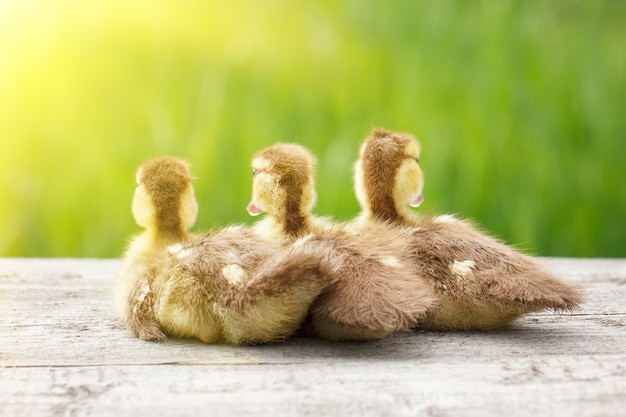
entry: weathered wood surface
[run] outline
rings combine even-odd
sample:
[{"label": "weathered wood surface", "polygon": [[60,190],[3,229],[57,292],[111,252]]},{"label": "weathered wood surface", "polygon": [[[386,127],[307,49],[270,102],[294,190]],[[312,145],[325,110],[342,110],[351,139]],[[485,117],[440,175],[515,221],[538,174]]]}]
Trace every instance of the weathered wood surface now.
[{"label": "weathered wood surface", "polygon": [[566,280],[582,285],[588,299],[580,311],[562,316],[547,312],[525,316],[507,329],[485,333],[453,333],[419,332],[399,335],[373,343],[330,343],[301,337],[282,344],[251,347],[217,346],[182,340],[153,343],[137,340],[114,315],[109,290],[120,264],[119,260],[33,259],[0,259],[0,416],[224,416],[262,415],[273,416],[396,416],[626,416],[626,260],[545,259],[547,266]]}]

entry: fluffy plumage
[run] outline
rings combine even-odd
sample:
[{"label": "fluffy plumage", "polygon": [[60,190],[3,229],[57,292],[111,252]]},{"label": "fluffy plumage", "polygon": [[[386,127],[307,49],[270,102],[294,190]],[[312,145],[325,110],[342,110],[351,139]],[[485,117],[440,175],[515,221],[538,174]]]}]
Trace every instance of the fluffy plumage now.
[{"label": "fluffy plumage", "polygon": [[427,218],[417,216],[407,207],[419,205],[423,199],[423,175],[419,165],[420,146],[411,135],[376,128],[361,147],[359,159],[355,165],[355,191],[363,212],[353,226],[357,230],[380,223],[397,225],[398,230],[410,230],[410,242],[406,249],[410,251],[413,263],[422,273],[437,294],[437,302],[421,327],[439,330],[487,330],[503,326],[525,313],[550,308],[557,310],[572,310],[583,301],[579,289],[563,282],[540,266],[536,260],[478,231],[469,223],[449,215]]},{"label": "fluffy plumage", "polygon": [[229,227],[187,244],[171,246],[153,269],[151,309],[163,332],[172,336],[197,338],[207,343],[252,344],[284,340],[300,327],[312,302],[326,286],[335,266],[324,248],[323,244],[281,248],[271,242],[261,241],[257,235],[242,227]]},{"label": "fluffy plumage", "polygon": [[207,343],[249,344],[274,341],[286,338],[300,327],[313,300],[329,285],[334,272],[342,261],[340,256],[331,257],[323,241],[297,246],[282,247],[242,227],[231,227],[199,237],[191,236],[186,230],[194,223],[197,208],[187,164],[175,158],[158,158],[141,165],[137,177],[137,187],[133,201],[133,216],[146,230],[132,241],[123,258],[123,264],[116,282],[115,295],[119,313],[136,336],[146,340],[162,340],[169,336],[197,338]]},{"label": "fluffy plumage", "polygon": [[432,292],[422,280],[416,278],[407,258],[398,255],[403,247],[402,238],[396,233],[392,233],[382,225],[373,225],[356,233],[351,233],[325,219],[314,218],[310,213],[315,201],[315,195],[313,173],[316,160],[306,148],[293,144],[275,144],[259,152],[253,159],[253,198],[247,209],[252,215],[266,211],[268,216],[255,226],[255,230],[262,236],[283,244],[296,241],[296,245],[325,241],[333,257],[341,256],[343,261],[336,271],[332,285],[324,290],[311,307],[307,329],[313,334],[330,340],[358,340],[377,339],[394,332],[408,330],[423,318],[433,301]]}]

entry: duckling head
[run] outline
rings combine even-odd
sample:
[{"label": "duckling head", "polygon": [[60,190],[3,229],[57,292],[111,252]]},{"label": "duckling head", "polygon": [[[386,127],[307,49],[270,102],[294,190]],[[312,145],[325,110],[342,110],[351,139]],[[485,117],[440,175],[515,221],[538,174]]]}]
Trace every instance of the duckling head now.
[{"label": "duckling head", "polygon": [[253,176],[252,199],[247,208],[249,214],[255,216],[265,212],[275,220],[275,222],[282,225],[282,233],[291,236],[299,236],[306,228],[307,217],[316,202],[316,195],[314,187],[314,174],[316,159],[307,149],[297,144],[277,143],[262,150],[255,155],[252,161]]},{"label": "duckling head", "polygon": [[415,138],[408,134],[389,131],[384,129],[376,128],[364,142],[360,149],[360,156],[354,167],[355,181],[355,192],[360,205],[366,216],[383,220],[395,220],[399,218],[412,215],[408,206],[417,207],[424,201],[423,188],[424,183],[422,171],[419,164],[420,145]]},{"label": "duckling head", "polygon": [[184,236],[186,232],[195,222],[198,210],[192,183],[193,179],[190,174],[187,163],[179,159],[171,157],[158,157],[145,162],[138,170],[136,177],[137,185],[132,204],[132,213],[137,224],[152,232],[177,236]]}]

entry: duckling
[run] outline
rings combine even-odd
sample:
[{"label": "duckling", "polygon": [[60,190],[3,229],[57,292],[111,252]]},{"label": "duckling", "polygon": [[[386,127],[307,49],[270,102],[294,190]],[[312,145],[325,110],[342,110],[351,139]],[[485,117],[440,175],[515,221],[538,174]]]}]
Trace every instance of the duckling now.
[{"label": "duckling", "polygon": [[252,200],[248,206],[248,212],[254,216],[267,211],[267,217],[255,225],[255,231],[262,236],[283,244],[296,241],[296,245],[313,242],[326,241],[333,256],[343,255],[344,261],[336,272],[336,278],[333,282],[312,305],[306,328],[309,333],[330,340],[363,340],[378,339],[397,331],[407,331],[422,319],[434,301],[432,291],[422,280],[415,278],[413,269],[405,267],[410,264],[410,258],[402,253],[403,241],[401,234],[380,225],[373,225],[355,234],[343,229],[328,219],[313,217],[310,212],[316,200],[313,173],[316,161],[307,149],[299,145],[279,143],[264,149],[255,155],[252,162],[253,174]]},{"label": "duckling", "polygon": [[417,206],[423,202],[423,174],[419,165],[420,144],[410,135],[375,128],[361,146],[359,159],[355,165],[355,193],[363,211],[355,224],[357,230],[367,225],[384,222],[396,224],[400,230],[412,229],[412,236],[410,246],[414,262],[427,276],[437,295],[438,302],[423,324],[423,328],[438,330],[488,330],[504,326],[523,314],[548,308],[556,310],[572,310],[582,302],[582,295],[578,289],[560,280],[540,266],[534,258],[523,254],[475,229],[471,223],[447,214],[432,218],[418,217],[408,206]]},{"label": "duckling", "polygon": [[166,335],[196,338],[207,343],[243,344],[268,342],[284,339],[300,327],[312,302],[328,284],[328,279],[336,268],[333,262],[342,262],[341,257],[330,259],[324,241],[280,249],[278,244],[260,239],[258,235],[242,227],[232,227],[200,237],[191,236],[187,230],[194,224],[197,208],[188,167],[185,162],[174,158],[155,158],[141,166],[137,175],[137,187],[131,208],[136,221],[147,230],[132,241],[123,258],[123,265],[117,278],[115,295],[119,311],[132,331],[143,340],[164,340]]},{"label": "duckling", "polygon": [[145,297],[149,295],[149,277],[156,262],[165,248],[172,244],[188,242],[192,237],[188,230],[195,222],[198,210],[188,164],[181,159],[170,157],[158,157],[145,162],[138,170],[136,176],[137,186],[133,197],[132,212],[136,222],[146,230],[133,239],[125,253],[122,267],[115,282],[114,297],[117,311],[120,316],[125,317],[129,328],[144,339],[160,340],[166,338],[143,304]]}]

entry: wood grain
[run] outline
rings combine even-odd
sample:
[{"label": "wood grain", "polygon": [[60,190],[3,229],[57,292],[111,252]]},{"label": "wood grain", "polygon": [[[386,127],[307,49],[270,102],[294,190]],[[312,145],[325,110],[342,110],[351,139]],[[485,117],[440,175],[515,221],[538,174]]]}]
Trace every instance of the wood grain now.
[{"label": "wood grain", "polygon": [[401,334],[373,343],[332,343],[300,337],[280,344],[248,347],[209,345],[183,339],[154,343],[137,340],[114,315],[109,289],[121,262],[115,260],[65,259],[0,259],[0,416],[195,416],[199,415],[346,416],[458,416],[625,416],[626,412],[626,260],[594,259],[543,259],[547,266],[565,280],[581,285],[588,299],[580,310],[570,314],[538,313],[522,318],[506,329],[493,332],[418,332]]}]

